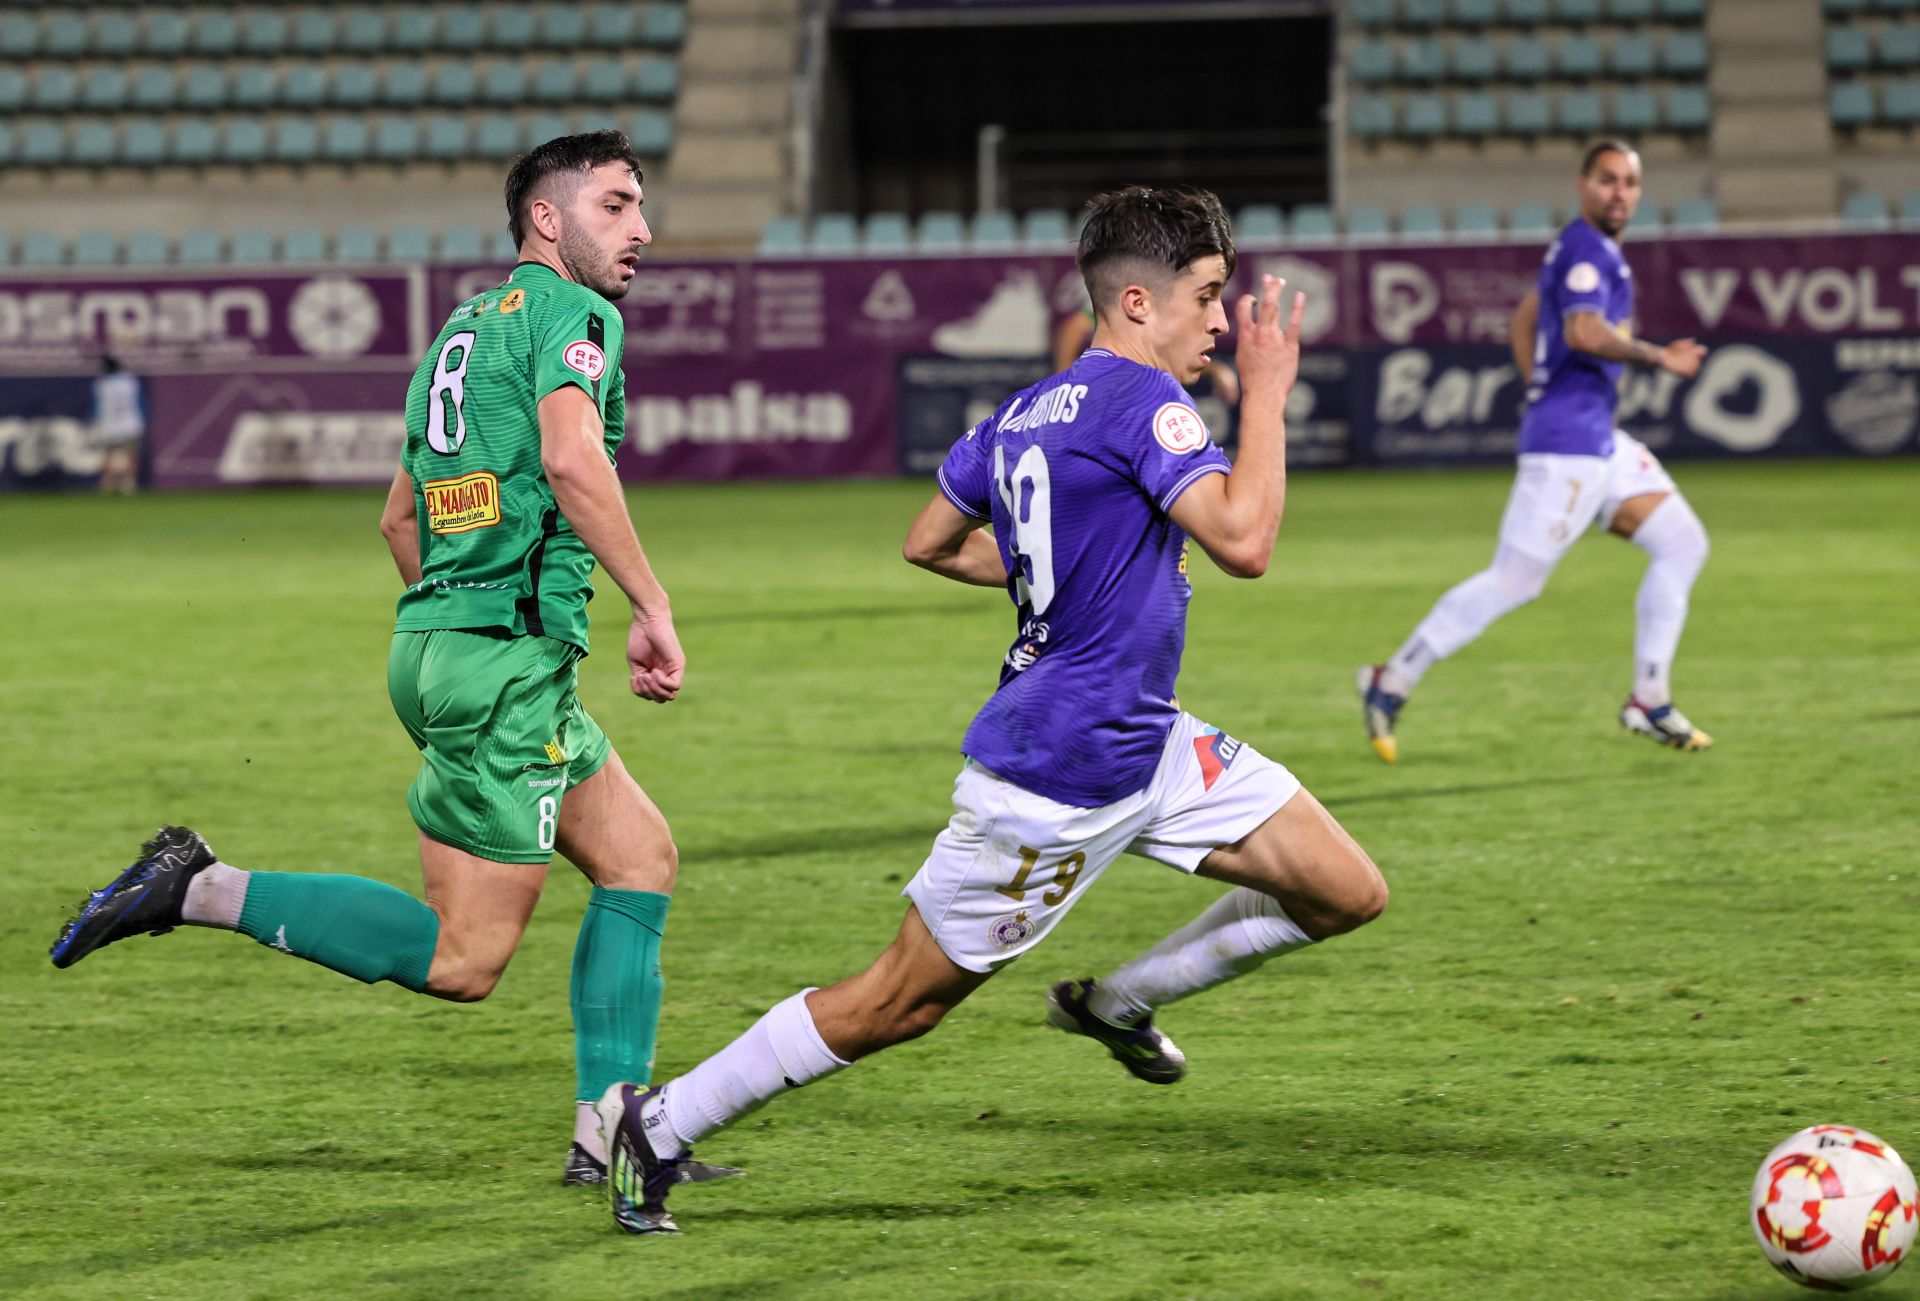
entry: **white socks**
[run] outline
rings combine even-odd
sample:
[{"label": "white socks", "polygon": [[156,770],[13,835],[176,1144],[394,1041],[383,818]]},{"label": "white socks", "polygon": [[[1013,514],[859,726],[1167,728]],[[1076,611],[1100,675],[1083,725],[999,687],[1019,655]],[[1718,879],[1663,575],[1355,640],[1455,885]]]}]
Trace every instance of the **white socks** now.
[{"label": "white socks", "polygon": [[249,872],[216,861],[200,871],[189,881],[183,904],[182,923],[237,931],[247,892]]},{"label": "white socks", "polygon": [[1704,527],[1686,500],[1677,491],[1658,504],[1631,536],[1632,543],[1648,553],[1649,563],[1636,597],[1635,676],[1632,695],[1640,704],[1654,708],[1671,702],[1670,669],[1688,613],[1690,590],[1708,556],[1709,546]]},{"label": "white socks", "polygon": [[598,1116],[594,1109],[595,1103],[587,1101],[576,1101],[576,1120],[573,1141],[580,1146],[592,1157],[604,1165],[607,1161],[607,1147],[600,1130]]},{"label": "white socks", "polygon": [[1236,887],[1214,902],[1194,920],[1100,981],[1088,1001],[1089,1011],[1115,1025],[1134,1025],[1159,1007],[1251,972],[1270,958],[1313,942],[1271,897],[1246,887]]},{"label": "white socks", "polygon": [[1383,688],[1396,695],[1406,695],[1431,665],[1452,655],[1476,639],[1500,617],[1540,596],[1555,562],[1539,560],[1503,544],[1498,546],[1491,566],[1446,591],[1385,668],[1381,681]]},{"label": "white socks", "polygon": [[[818,1032],[806,1003],[807,989],[776,1005],[734,1042],[667,1085],[642,1114],[643,1127],[657,1154],[670,1159],[708,1133],[754,1110],[787,1089],[801,1087],[850,1065],[831,1052]],[[664,1114],[664,1125],[654,1119]]]}]

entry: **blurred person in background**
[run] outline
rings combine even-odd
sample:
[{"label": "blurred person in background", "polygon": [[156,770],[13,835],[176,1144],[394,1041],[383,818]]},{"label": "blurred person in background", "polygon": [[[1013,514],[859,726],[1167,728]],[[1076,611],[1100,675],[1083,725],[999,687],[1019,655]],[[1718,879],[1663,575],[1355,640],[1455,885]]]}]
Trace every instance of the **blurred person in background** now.
[{"label": "blurred person in background", "polygon": [[102,354],[100,374],[93,380],[90,422],[94,440],[102,453],[100,489],[103,493],[133,494],[138,488],[140,447],[148,427],[142,379],[122,369],[115,356]]}]

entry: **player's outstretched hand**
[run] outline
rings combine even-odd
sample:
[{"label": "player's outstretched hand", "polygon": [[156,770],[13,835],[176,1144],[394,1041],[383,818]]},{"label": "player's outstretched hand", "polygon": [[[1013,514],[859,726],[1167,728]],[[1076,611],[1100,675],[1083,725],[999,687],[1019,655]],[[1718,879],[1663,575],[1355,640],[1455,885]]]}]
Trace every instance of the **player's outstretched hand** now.
[{"label": "player's outstretched hand", "polygon": [[1256,317],[1254,293],[1244,294],[1235,306],[1239,339],[1235,351],[1243,395],[1248,399],[1271,395],[1284,401],[1297,379],[1299,356],[1299,333],[1306,303],[1304,293],[1294,293],[1290,319],[1283,330],[1280,319],[1280,300],[1286,281],[1271,275],[1262,276]]},{"label": "player's outstretched hand", "polygon": [[677,696],[685,675],[685,658],[669,615],[658,615],[644,619],[636,618],[631,627],[627,649],[632,692],[644,699],[658,703],[670,702]]},{"label": "player's outstretched hand", "polygon": [[1690,338],[1672,341],[1661,349],[1661,368],[1690,379],[1698,373],[1707,348]]}]

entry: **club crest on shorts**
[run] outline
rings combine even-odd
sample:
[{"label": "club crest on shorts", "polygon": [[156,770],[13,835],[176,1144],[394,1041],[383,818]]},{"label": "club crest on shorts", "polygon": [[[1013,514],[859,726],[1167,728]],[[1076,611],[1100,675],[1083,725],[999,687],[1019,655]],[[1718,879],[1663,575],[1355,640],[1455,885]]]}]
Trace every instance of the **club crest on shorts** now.
[{"label": "club crest on shorts", "polygon": [[1209,791],[1221,775],[1233,763],[1244,744],[1217,730],[1210,727],[1193,742],[1205,789]]},{"label": "club crest on shorts", "polygon": [[989,925],[988,932],[990,940],[997,949],[1003,952],[1014,948],[1031,938],[1036,929],[1027,911],[1022,911],[997,917]]}]

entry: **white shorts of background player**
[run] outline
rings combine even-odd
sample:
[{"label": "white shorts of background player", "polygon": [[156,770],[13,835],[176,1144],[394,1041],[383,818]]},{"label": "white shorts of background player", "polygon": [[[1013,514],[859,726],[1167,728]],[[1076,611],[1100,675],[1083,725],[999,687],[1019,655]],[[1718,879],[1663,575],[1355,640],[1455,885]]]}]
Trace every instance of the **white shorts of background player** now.
[{"label": "white shorts of background player", "polygon": [[1609,529],[1621,504],[1637,496],[1676,493],[1676,485],[1652,451],[1626,433],[1615,429],[1613,453],[1607,457],[1542,453],[1520,454],[1516,478],[1500,525],[1499,542],[1537,560],[1553,566],[1591,525]]}]

